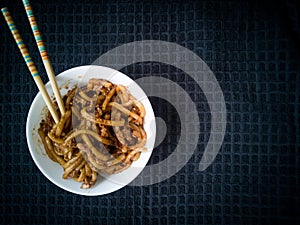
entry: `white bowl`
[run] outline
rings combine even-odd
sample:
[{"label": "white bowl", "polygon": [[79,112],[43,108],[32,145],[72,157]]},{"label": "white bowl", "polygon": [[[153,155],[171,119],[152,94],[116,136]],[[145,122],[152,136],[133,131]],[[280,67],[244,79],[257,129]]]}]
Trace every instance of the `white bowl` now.
[{"label": "white bowl", "polygon": [[[81,184],[80,182],[76,182],[72,179],[62,179],[63,171],[62,166],[48,158],[43,145],[37,131],[40,125],[41,120],[45,118],[46,108],[45,104],[40,93],[38,93],[33,101],[28,114],[26,128],[27,143],[32,157],[35,163],[43,174],[53,183],[63,189],[81,195],[94,196],[107,194],[117,190],[125,186],[135,179],[143,169],[147,163],[151,155],[154,146],[156,131],[155,116],[149,100],[143,90],[130,78],[117,70],[101,66],[80,66],[63,72],[56,77],[56,79],[62,95],[66,94],[68,89],[70,89],[76,84],[90,78],[96,78],[105,79],[111,81],[112,83],[125,85],[133,96],[143,104],[146,110],[146,114],[144,122],[144,128],[147,134],[147,141],[145,146],[148,150],[147,152],[143,152],[138,160],[131,165],[128,169],[118,174],[102,176],[98,175],[97,183],[89,189],[80,189]],[[49,82],[45,85],[50,96],[53,96],[53,92]]]}]

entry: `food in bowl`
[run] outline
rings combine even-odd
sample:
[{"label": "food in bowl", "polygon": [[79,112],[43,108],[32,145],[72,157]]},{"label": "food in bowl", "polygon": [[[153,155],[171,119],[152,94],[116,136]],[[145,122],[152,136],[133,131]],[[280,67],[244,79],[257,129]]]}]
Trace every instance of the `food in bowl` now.
[{"label": "food in bowl", "polygon": [[143,126],[146,113],[143,104],[134,98],[125,86],[115,84],[107,80],[91,78],[86,86],[80,87],[74,86],[63,98],[66,110],[66,113],[60,117],[60,121],[56,125],[49,112],[41,122],[38,131],[47,154],[50,159],[60,164],[64,168],[63,179],[71,178],[82,183],[81,187],[86,189],[92,187],[96,182],[99,173],[104,174],[114,174],[119,173],[129,168],[133,161],[138,160],[142,151],[148,150],[145,147],[147,136]]}]

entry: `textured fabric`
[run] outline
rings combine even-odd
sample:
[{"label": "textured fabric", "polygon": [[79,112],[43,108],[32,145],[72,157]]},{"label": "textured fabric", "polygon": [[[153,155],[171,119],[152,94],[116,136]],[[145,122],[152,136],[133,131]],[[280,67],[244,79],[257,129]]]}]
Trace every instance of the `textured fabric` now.
[{"label": "textured fabric", "polygon": [[[84,197],[67,192],[57,187],[45,178],[33,162],[26,143],[25,126],[28,111],[37,89],[32,79],[4,20],[0,17],[0,110],[1,114],[0,189],[0,221],[4,224],[186,224],[285,224],[299,221],[299,192],[300,188],[299,173],[300,128],[299,19],[299,11],[293,1],[274,3],[248,1],[189,1],[185,3],[156,1],[152,3],[126,1],[30,1],[41,31],[56,74],[69,68],[90,64],[102,54],[115,47],[132,41],[153,39],[178,43],[199,55],[209,66],[214,73],[224,93],[227,110],[227,126],[225,139],[220,152],[211,166],[202,173],[197,170],[210,133],[210,111],[204,94],[190,77],[173,67],[157,63],[137,63],[121,70],[134,79],[148,75],[163,76],[174,81],[187,91],[197,107],[201,124],[201,131],[197,149],[187,165],[175,175],[160,183],[149,186],[139,187],[128,186],[116,192],[104,196]],[[171,105],[161,99],[151,98],[155,113],[164,119],[168,127],[167,136],[151,157],[149,164],[157,163],[171,154],[179,137],[179,118]],[[21,1],[16,1],[7,5],[26,44],[44,80],[48,81]]]}]

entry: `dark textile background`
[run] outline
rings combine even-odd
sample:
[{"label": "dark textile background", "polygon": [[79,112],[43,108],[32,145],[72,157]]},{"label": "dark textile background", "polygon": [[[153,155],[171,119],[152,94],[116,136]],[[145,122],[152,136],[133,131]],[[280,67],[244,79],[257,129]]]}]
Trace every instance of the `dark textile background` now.
[{"label": "dark textile background", "polygon": [[[174,176],[158,184],[142,187],[126,187],[108,195],[96,197],[84,197],[69,193],[57,187],[45,178],[35,165],[28,150],[25,132],[27,113],[37,90],[18,49],[2,16],[0,16],[0,110],[1,114],[0,189],[0,221],[4,224],[194,224],[283,224],[299,222],[300,108],[299,46],[300,42],[299,9],[294,1],[212,1],[155,1],[151,2],[127,1],[30,1],[46,44],[56,74],[73,67],[90,64],[102,54],[115,47],[133,41],[154,39],[178,43],[199,55],[209,66],[216,76],[224,93],[226,103],[228,123],[224,142],[220,152],[211,166],[203,172],[198,172],[198,166],[209,136],[210,128],[210,114],[204,93],[191,78],[175,68],[157,63],[138,63],[121,70],[133,78],[151,75],[163,76],[176,82],[187,91],[197,106],[202,127],[197,149],[188,164]],[[174,149],[178,140],[179,120],[171,105],[157,98],[151,98],[156,115],[164,118],[168,127],[167,137],[155,151],[149,163],[156,163],[167,157]],[[21,1],[1,1],[0,6],[8,6],[15,21],[44,80],[48,81]]]}]

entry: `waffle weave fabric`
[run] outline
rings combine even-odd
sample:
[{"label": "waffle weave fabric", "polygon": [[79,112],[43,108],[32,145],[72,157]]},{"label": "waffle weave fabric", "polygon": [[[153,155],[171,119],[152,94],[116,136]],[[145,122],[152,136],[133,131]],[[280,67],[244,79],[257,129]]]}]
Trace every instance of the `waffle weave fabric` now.
[{"label": "waffle weave fabric", "polygon": [[[39,170],[32,159],[27,146],[25,128],[28,111],[33,100],[38,91],[28,71],[3,17],[0,18],[0,111],[1,115],[0,158],[0,220],[2,224],[141,224],[228,224],[232,225],[249,224],[299,224],[300,220],[300,173],[300,76],[299,72],[300,48],[300,14],[295,1],[234,1],[149,1],[78,1],[50,1],[32,0],[31,4],[44,39],[54,69],[57,74],[73,67],[90,64],[100,56],[113,48],[129,42],[145,40],[160,40],[176,43],[192,51],[201,57],[214,73],[224,94],[227,112],[227,124],[225,137],[220,151],[213,163],[203,172],[197,170],[210,133],[210,110],[203,92],[191,77],[174,67],[156,62],[137,63],[123,68],[122,72],[135,79],[145,76],[160,76],[174,81],[188,93],[197,108],[201,126],[197,148],[188,163],[175,175],[159,183],[140,187],[128,186],[105,196],[87,197],[69,193],[52,184]],[[168,157],[174,150],[174,144],[179,140],[180,121],[177,114],[169,103],[158,98],[150,98],[155,114],[164,120],[168,128],[166,137],[153,153],[148,164],[155,164]],[[21,1],[0,2],[2,8],[7,5],[45,83],[47,78]]]}]

